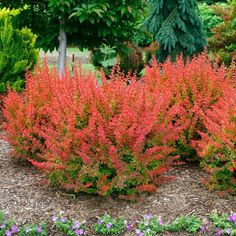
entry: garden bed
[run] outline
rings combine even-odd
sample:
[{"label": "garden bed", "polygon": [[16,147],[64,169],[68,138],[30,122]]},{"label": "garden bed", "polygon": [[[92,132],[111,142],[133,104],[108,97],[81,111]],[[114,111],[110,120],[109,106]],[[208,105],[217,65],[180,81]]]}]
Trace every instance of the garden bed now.
[{"label": "garden bed", "polygon": [[[29,223],[37,223],[43,221],[50,221],[51,216],[62,210],[65,211],[65,216],[75,218],[79,220],[85,220],[90,223],[96,222],[98,216],[102,216],[105,212],[113,216],[124,216],[129,222],[134,223],[138,220],[141,220],[144,214],[151,213],[162,217],[164,221],[169,221],[180,215],[189,215],[194,214],[202,219],[206,219],[213,210],[230,213],[232,211],[236,212],[236,197],[231,195],[220,196],[215,193],[209,193],[207,189],[201,184],[201,180],[206,174],[200,170],[198,166],[185,166],[179,167],[168,174],[175,175],[176,179],[163,186],[159,187],[155,194],[149,195],[142,195],[142,200],[135,202],[129,202],[122,200],[82,194],[74,195],[58,189],[47,186],[44,176],[37,170],[33,167],[18,162],[8,158],[7,154],[10,149],[9,145],[1,139],[0,144],[0,209],[5,213],[6,217],[11,218],[18,224]],[[51,227],[49,235],[58,235]],[[183,232],[176,235],[188,235]],[[136,235],[133,232],[125,235]],[[175,235],[173,233],[164,235]]]}]

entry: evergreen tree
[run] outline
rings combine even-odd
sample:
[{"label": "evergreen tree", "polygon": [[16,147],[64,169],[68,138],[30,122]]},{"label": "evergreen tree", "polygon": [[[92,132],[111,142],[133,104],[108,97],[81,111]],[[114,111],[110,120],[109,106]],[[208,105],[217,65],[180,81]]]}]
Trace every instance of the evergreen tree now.
[{"label": "evergreen tree", "polygon": [[150,8],[150,13],[145,23],[146,27],[154,36],[154,38],[158,41],[160,48],[157,53],[157,57],[159,61],[164,61],[170,55],[171,60],[175,60],[176,56],[180,55],[182,53],[184,57],[190,57],[203,51],[207,43],[206,38],[201,21],[197,13],[198,9],[197,2],[196,0],[149,0]]}]

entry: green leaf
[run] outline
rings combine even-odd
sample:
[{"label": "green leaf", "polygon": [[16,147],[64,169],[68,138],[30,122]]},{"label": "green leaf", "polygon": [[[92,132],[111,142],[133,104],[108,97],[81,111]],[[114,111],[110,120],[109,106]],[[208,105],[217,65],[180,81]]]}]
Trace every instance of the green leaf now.
[{"label": "green leaf", "polygon": [[115,65],[117,61],[116,57],[108,59],[105,61],[103,61],[101,62],[103,67],[107,67],[114,66]]}]

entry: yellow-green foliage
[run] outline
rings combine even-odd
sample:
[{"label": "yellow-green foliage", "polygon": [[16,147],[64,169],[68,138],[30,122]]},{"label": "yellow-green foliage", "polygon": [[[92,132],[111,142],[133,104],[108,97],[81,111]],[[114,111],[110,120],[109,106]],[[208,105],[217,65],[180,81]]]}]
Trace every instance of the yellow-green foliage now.
[{"label": "yellow-green foliage", "polygon": [[11,10],[6,8],[4,8],[0,10],[0,20],[4,20],[5,19],[9,16],[14,16],[18,15],[21,11],[20,9],[15,9]]},{"label": "yellow-green foliage", "polygon": [[0,92],[5,92],[8,86],[9,86],[18,91],[21,91],[24,86],[24,77],[26,70],[31,70],[37,61],[38,57],[38,51],[39,50],[35,49],[36,35],[33,34],[30,29],[27,28],[17,29],[13,22],[14,17],[16,17],[20,12],[20,10],[11,10],[4,8],[0,10]]}]

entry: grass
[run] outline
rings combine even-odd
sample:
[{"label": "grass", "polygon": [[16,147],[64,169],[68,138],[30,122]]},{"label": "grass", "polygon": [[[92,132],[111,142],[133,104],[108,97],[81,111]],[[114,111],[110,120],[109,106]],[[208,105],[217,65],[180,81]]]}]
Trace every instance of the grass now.
[{"label": "grass", "polygon": [[[90,53],[88,49],[83,49],[82,52],[79,48],[75,47],[68,47],[67,50],[67,55],[71,60],[70,59],[68,63],[70,68],[71,66],[72,68],[72,57],[73,53],[76,57],[80,57],[80,58],[84,57],[88,58]],[[90,63],[84,63],[83,65],[82,63],[82,68],[86,70],[87,74],[89,72],[95,73],[93,72],[97,72],[99,73],[94,66]],[[55,57],[55,60],[53,61],[56,61],[58,56],[58,52],[59,51],[55,50],[52,52],[46,52],[47,57]],[[40,58],[43,58],[45,54],[45,52],[42,50],[40,50]],[[55,65],[53,64],[55,63],[50,63],[50,59],[49,62],[49,66]]]},{"label": "grass", "polygon": [[[74,54],[79,57],[85,56],[88,57],[90,52],[89,51],[88,49],[83,49],[82,52],[79,48],[75,47],[68,47],[67,50],[67,54],[68,56],[72,56]],[[55,58],[58,54],[58,52],[59,51],[55,50],[51,52],[46,52],[47,55],[55,56]],[[40,50],[40,56],[43,56],[45,52],[42,50]]]}]

